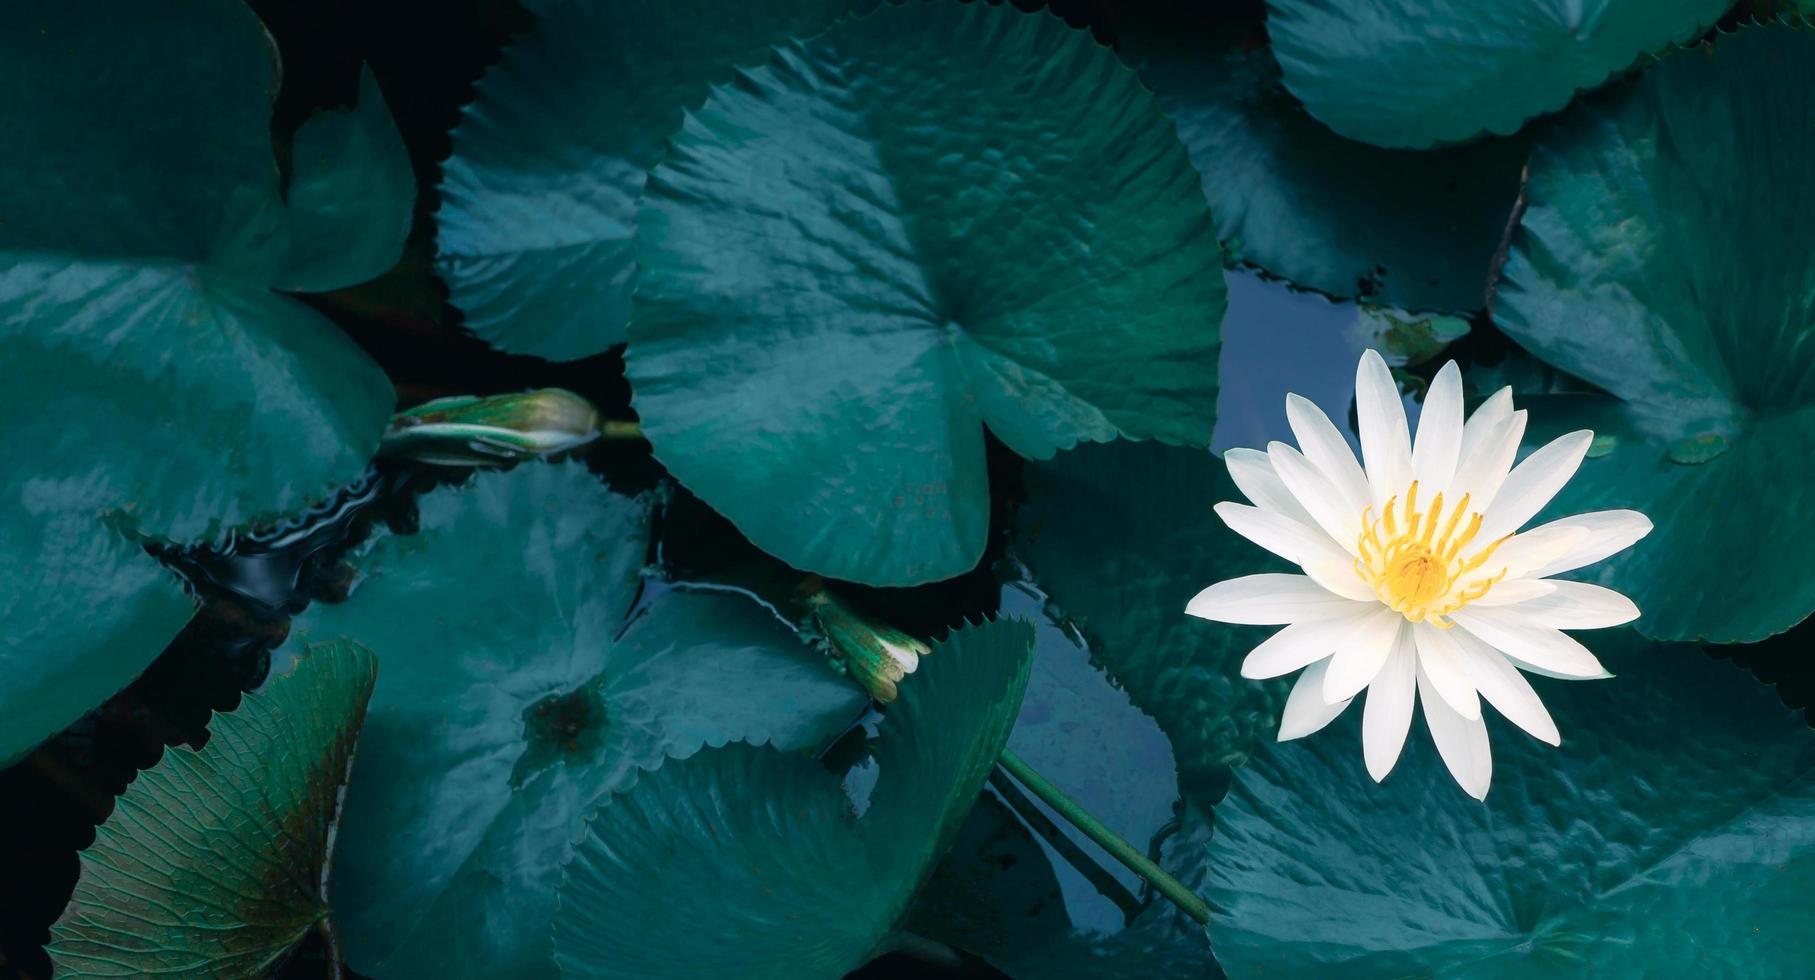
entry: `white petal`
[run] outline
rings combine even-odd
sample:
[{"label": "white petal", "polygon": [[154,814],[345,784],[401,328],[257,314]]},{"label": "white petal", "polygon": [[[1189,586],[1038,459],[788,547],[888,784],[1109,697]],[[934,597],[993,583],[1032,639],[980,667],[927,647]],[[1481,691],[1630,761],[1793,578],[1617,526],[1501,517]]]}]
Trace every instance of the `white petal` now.
[{"label": "white petal", "polygon": [[1504,542],[1495,552],[1491,560],[1494,565],[1506,569],[1509,580],[1535,576],[1536,572],[1577,549],[1590,537],[1589,532],[1582,528],[1555,523],[1550,523],[1517,534]]},{"label": "white petal", "polygon": [[1295,683],[1284,707],[1277,738],[1280,742],[1297,739],[1321,730],[1342,713],[1353,700],[1344,701],[1334,705],[1326,704],[1322,697],[1322,687],[1328,660],[1322,660],[1308,666]]},{"label": "white petal", "polygon": [[1374,680],[1385,664],[1406,624],[1403,615],[1376,603],[1376,611],[1350,626],[1338,643],[1325,679],[1323,696],[1326,703],[1334,703],[1352,698]]},{"label": "white petal", "polygon": [[1278,477],[1266,452],[1249,448],[1238,448],[1225,451],[1224,460],[1232,479],[1238,488],[1254,505],[1306,524],[1314,524],[1312,518],[1296,500]]},{"label": "white petal", "polygon": [[1354,601],[1373,603],[1379,603],[1378,593],[1360,577],[1355,566],[1355,559],[1344,553],[1340,559],[1328,558],[1302,564],[1301,568],[1316,583],[1332,593]]},{"label": "white petal", "polygon": [[1319,528],[1297,522],[1261,508],[1223,501],[1215,506],[1214,511],[1232,530],[1258,545],[1301,566],[1310,578],[1328,591],[1355,601],[1378,601],[1374,590],[1363,581],[1355,569],[1355,559]]},{"label": "white petal", "polygon": [[1391,771],[1403,748],[1413,712],[1416,658],[1410,638],[1402,635],[1387,663],[1369,689],[1363,716],[1363,740],[1364,758],[1369,775],[1379,783]]},{"label": "white petal", "polygon": [[1510,721],[1531,735],[1554,746],[1560,744],[1560,734],[1554,721],[1529,683],[1508,659],[1463,630],[1453,630],[1454,636],[1465,670],[1483,698]]},{"label": "white petal", "polygon": [[1509,613],[1528,625],[1562,630],[1606,628],[1621,625],[1639,617],[1640,611],[1633,601],[1617,591],[1593,584],[1562,580],[1550,580],[1545,583],[1552,587],[1551,593],[1507,608]]},{"label": "white petal", "polygon": [[1311,401],[1296,394],[1288,394],[1286,407],[1288,420],[1301,452],[1346,500],[1352,510],[1358,514],[1372,500],[1365,473],[1342,435],[1323,411]]},{"label": "white petal", "polygon": [[1488,507],[1479,535],[1481,540],[1490,541],[1517,530],[1538,513],[1576,473],[1593,439],[1593,433],[1588,430],[1579,430],[1561,436],[1535,451],[1511,471]]},{"label": "white petal", "polygon": [[1523,409],[1512,413],[1481,438],[1479,444],[1464,451],[1451,486],[1451,496],[1459,501],[1465,493],[1469,498],[1469,511],[1486,513],[1511,468],[1526,426],[1527,417]]},{"label": "white petal", "polygon": [[1412,450],[1413,474],[1423,487],[1433,492],[1440,491],[1448,486],[1454,475],[1459,459],[1464,421],[1460,373],[1455,361],[1445,364],[1435,377],[1425,397]]},{"label": "white petal", "polygon": [[1375,507],[1380,507],[1390,498],[1404,492],[1411,479],[1411,451],[1409,430],[1399,392],[1384,361],[1376,351],[1371,349],[1364,352],[1358,365],[1356,380],[1356,411],[1365,467]]},{"label": "white petal", "polygon": [[1653,528],[1652,522],[1643,514],[1633,510],[1608,510],[1580,514],[1560,519],[1532,529],[1529,534],[1560,526],[1579,528],[1588,532],[1573,548],[1532,571],[1533,577],[1546,577],[1598,562],[1625,549],[1647,535]]},{"label": "white petal", "polygon": [[1533,579],[1510,578],[1492,586],[1486,594],[1472,601],[1470,605],[1486,607],[1506,606],[1526,602],[1554,592],[1555,584],[1549,581]]},{"label": "white petal", "polygon": [[1455,630],[1443,630],[1426,622],[1413,625],[1413,633],[1420,668],[1431,683],[1432,688],[1456,711],[1465,718],[1477,720],[1480,716],[1479,697],[1464,667],[1455,642],[1448,634]]},{"label": "white petal", "polygon": [[1258,680],[1281,676],[1330,657],[1344,637],[1355,628],[1362,615],[1296,623],[1286,626],[1251,651],[1244,660],[1240,669],[1241,677]]},{"label": "white petal", "polygon": [[1507,609],[1491,608],[1478,609],[1472,607],[1449,614],[1453,621],[1490,646],[1535,672],[1573,679],[1599,678],[1609,676],[1595,656],[1577,641],[1558,630],[1528,625],[1507,614]]},{"label": "white petal", "polygon": [[1197,617],[1241,625],[1280,625],[1365,611],[1366,604],[1344,599],[1323,589],[1306,576],[1297,574],[1263,573],[1219,582],[1202,591],[1187,604],[1186,613]]},{"label": "white petal", "polygon": [[1420,668],[1417,675],[1417,687],[1425,718],[1440,756],[1456,781],[1469,795],[1483,801],[1490,787],[1492,772],[1491,751],[1484,719],[1477,717],[1469,720],[1457,712],[1435,691],[1426,673]]},{"label": "white petal", "polygon": [[1229,502],[1220,502],[1212,509],[1231,530],[1274,554],[1301,565],[1313,561],[1332,558],[1352,563],[1353,558],[1322,530],[1314,525],[1307,525],[1258,507]]},{"label": "white petal", "polygon": [[1513,411],[1512,390],[1510,385],[1502,388],[1484,401],[1468,419],[1463,430],[1458,460],[1458,466],[1471,455],[1500,424],[1511,417]]},{"label": "white petal", "polygon": [[1308,511],[1315,523],[1352,554],[1357,554],[1357,541],[1361,532],[1360,513],[1349,508],[1341,495],[1318,470],[1295,449],[1280,442],[1271,442],[1269,446],[1269,454],[1276,472],[1297,501]]}]

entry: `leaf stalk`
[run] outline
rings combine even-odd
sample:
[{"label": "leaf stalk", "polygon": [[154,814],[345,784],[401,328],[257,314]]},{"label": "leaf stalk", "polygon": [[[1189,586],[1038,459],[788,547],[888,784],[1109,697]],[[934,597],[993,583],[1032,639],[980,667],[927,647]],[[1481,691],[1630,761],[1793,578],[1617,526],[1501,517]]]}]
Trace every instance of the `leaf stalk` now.
[{"label": "leaf stalk", "polygon": [[1198,923],[1208,925],[1211,914],[1209,906],[1197,895],[1042,776],[1011,750],[1004,747],[997,763],[1034,795]]}]

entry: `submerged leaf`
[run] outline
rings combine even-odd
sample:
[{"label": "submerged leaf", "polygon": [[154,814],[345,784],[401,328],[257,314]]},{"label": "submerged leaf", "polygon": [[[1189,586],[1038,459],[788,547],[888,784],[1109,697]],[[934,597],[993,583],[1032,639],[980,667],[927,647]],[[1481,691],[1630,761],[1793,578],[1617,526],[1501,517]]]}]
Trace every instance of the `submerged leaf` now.
[{"label": "submerged leaf", "polygon": [[1284,73],[1285,84],[1320,121],[1347,137],[1386,147],[1416,148],[1464,140],[1487,133],[1509,135],[1533,117],[1562,109],[1576,92],[1594,87],[1648,55],[1706,30],[1732,6],[1732,0],[1584,0],[1568,3],[1481,3],[1474,0],[1268,0],[1268,32]]},{"label": "submerged leaf", "polygon": [[554,975],[547,939],[559,866],[589,807],[664,758],[739,739],[766,741],[788,752],[820,749],[860,717],[869,700],[767,610],[740,597],[669,592],[624,625],[638,598],[648,541],[649,502],[612,493],[578,463],[530,464],[502,473],[479,473],[466,488],[439,490],[422,499],[419,534],[381,538],[359,562],[362,578],[345,604],[312,606],[297,622],[296,633],[311,639],[350,636],[377,652],[385,668],[373,701],[337,852],[336,912],[350,966],[377,978],[476,975],[534,978]]},{"label": "submerged leaf", "polygon": [[1186,153],[1145,87],[1115,56],[1053,16],[983,3],[893,5],[777,50],[771,62],[718,89],[687,121],[647,187],[638,219],[639,282],[626,359],[637,408],[656,456],[687,486],[765,550],[794,566],[872,585],[911,585],[960,575],[981,558],[989,519],[984,426],[1021,456],[1044,459],[1077,443],[1123,436],[1202,445],[1210,441],[1223,285],[1217,240]]},{"label": "submerged leaf", "polygon": [[1239,764],[1258,743],[1272,738],[1287,691],[1282,681],[1254,682],[1239,677],[1240,660],[1266,635],[1264,630],[1213,624],[1182,614],[1186,604],[1206,583],[1257,570],[1255,549],[1224,526],[1211,510],[1217,501],[1241,499],[1221,460],[1204,450],[1121,442],[1080,448],[1029,469],[1027,502],[1018,515],[1015,554],[1027,563],[1054,608],[1084,632],[1095,657],[1139,709],[1155,718],[1170,738],[1187,794],[1214,800],[1228,766]]},{"label": "submerged leaf", "polygon": [[610,2],[526,0],[536,23],[478,83],[476,96],[453,135],[453,154],[446,163],[438,222],[438,268],[469,329],[501,350],[563,361],[597,354],[624,340],[634,273],[632,249],[636,199],[686,109],[699,107],[711,84],[730,81],[735,69],[763,63],[773,45],[818,33],[842,15],[874,7],[876,0],[614,0]]},{"label": "submerged leaf", "polygon": [[836,980],[881,952],[919,884],[950,844],[1002,748],[1025,686],[1032,629],[1027,623],[1004,621],[959,630],[937,645],[888,711],[873,747],[880,775],[861,818],[836,776],[818,762],[747,743],[709,750],[648,772],[593,811],[564,871],[554,929],[556,959],[565,975],[633,980],[733,976],[755,980]]},{"label": "submerged leaf", "polygon": [[[1013,977],[1063,977],[1099,980],[1209,977],[1216,969],[1202,927],[1001,773],[966,822],[951,851],[917,898],[908,929],[976,954]],[[1090,813],[1145,854],[1157,850],[1162,867],[1180,877],[1192,878],[1202,866],[1201,847],[1173,848],[1176,814],[1197,809],[1182,802],[1169,742],[1154,720],[1136,709],[1083,648],[1050,623],[1041,622],[1028,684],[1008,747]],[[1012,587],[1003,596],[1003,611],[1034,602]]]},{"label": "submerged leaf", "polygon": [[1559,750],[1517,733],[1494,736],[1494,787],[1483,805],[1454,792],[1436,751],[1416,732],[1386,783],[1377,786],[1364,770],[1356,710],[1316,737],[1267,747],[1237,773],[1228,800],[1218,806],[1207,858],[1210,899],[1223,911],[1210,922],[1211,941],[1230,976],[1426,976],[1511,978],[1568,975],[1671,976],[1793,976],[1807,965],[1806,933],[1815,886],[1815,733],[1744,671],[1689,646],[1661,646],[1623,630],[1595,648],[1616,680],[1592,683],[1535,682],[1564,736]]},{"label": "submerged leaf", "polygon": [[290,671],[244,699],[239,710],[215,717],[210,738],[201,749],[170,748],[159,765],[140,774],[117,801],[114,813],[97,829],[95,843],[82,854],[80,875],[70,904],[53,929],[49,952],[60,977],[186,976],[250,977],[267,975],[329,912],[329,851],[354,748],[375,679],[376,661],[367,651],[351,643],[313,647]]},{"label": "submerged leaf", "polygon": [[182,542],[297,508],[362,471],[391,412],[394,393],[379,367],[325,317],[271,288],[323,288],[355,282],[383,271],[401,247],[414,201],[402,145],[369,77],[357,109],[309,122],[297,134],[287,202],[270,136],[277,58],[262,25],[242,3],[190,0],[96,11],[92,5],[20,0],[0,11],[0,33],[12,40],[0,65],[0,85],[19,95],[0,105],[0,330],[0,423],[10,443],[0,486],[0,763],[30,749],[130,682],[181,628],[193,609],[172,578],[141,552],[137,531]]},{"label": "submerged leaf", "polygon": [[1506,332],[1540,358],[1612,394],[1525,400],[1535,431],[1588,428],[1617,438],[1604,457],[1589,460],[1541,518],[1607,508],[1634,508],[1651,517],[1657,528],[1641,545],[1594,568],[1589,576],[1630,596],[1645,613],[1637,628],[1657,638],[1752,642],[1793,625],[1815,610],[1815,554],[1803,537],[1815,495],[1810,489],[1815,446],[1815,226],[1807,220],[1815,201],[1803,164],[1815,148],[1807,121],[1815,114],[1815,29],[1773,25],[1748,27],[1704,49],[1673,54],[1630,82],[1585,99],[1547,131],[1534,150],[1524,209],[1495,293],[1493,317]]}]

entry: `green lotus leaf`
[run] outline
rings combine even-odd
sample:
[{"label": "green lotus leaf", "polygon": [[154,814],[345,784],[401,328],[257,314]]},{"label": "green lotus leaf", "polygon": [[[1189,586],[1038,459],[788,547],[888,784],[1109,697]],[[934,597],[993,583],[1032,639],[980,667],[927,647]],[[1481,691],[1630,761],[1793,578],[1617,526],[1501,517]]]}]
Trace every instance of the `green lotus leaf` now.
[{"label": "green lotus leaf", "polygon": [[[918,897],[909,924],[911,931],[975,953],[1011,976],[1095,978],[1099,980],[1208,977],[1216,970],[1202,927],[1143,884],[1142,880],[1001,773],[966,821],[954,845]],[[1158,846],[1166,869],[1183,876],[1202,868],[1201,847],[1171,848],[1182,804],[1170,744],[1153,719],[1139,711],[1090,659],[1090,653],[1049,621],[1041,620],[1028,684],[1008,747],[1108,827],[1146,853]],[[1003,612],[1033,604],[1013,587],[1004,593]]]},{"label": "green lotus leaf", "polygon": [[1229,798],[1216,809],[1207,897],[1224,911],[1209,924],[1214,949],[1231,977],[1316,975],[1322,977],[1793,976],[1806,966],[1806,930],[1815,876],[1815,733],[1743,670],[1686,645],[1659,646],[1625,629],[1602,639],[1595,651],[1617,678],[1598,682],[1535,682],[1564,737],[1556,749],[1500,724],[1493,734],[1494,786],[1484,805],[1455,790],[1428,738],[1414,731],[1394,772],[1379,786],[1365,772],[1355,710],[1322,734],[1263,750],[1236,774]]},{"label": "green lotus leaf", "polygon": [[745,743],[707,750],[648,772],[593,811],[564,871],[554,929],[556,959],[564,975],[642,980],[731,976],[756,980],[837,980],[886,948],[916,889],[952,841],[1004,745],[1026,681],[1033,628],[1024,622],[1005,620],[959,630],[937,644],[888,710],[873,748],[878,774],[861,817],[837,777],[820,762]]},{"label": "green lotus leaf", "polygon": [[259,693],[247,695],[238,710],[215,717],[203,748],[168,748],[161,763],[137,776],[84,852],[73,898],[53,930],[49,951],[59,977],[188,976],[248,977],[268,975],[295,946],[328,916],[330,845],[358,733],[375,680],[376,662],[368,652],[350,643],[317,646]]},{"label": "green lotus leaf", "polygon": [[1080,448],[1028,468],[1027,501],[1016,518],[1016,554],[1028,565],[1054,608],[1082,631],[1096,660],[1141,711],[1153,717],[1171,740],[1186,795],[1214,800],[1229,766],[1239,764],[1258,742],[1272,741],[1287,691],[1280,681],[1256,683],[1239,677],[1240,660],[1267,635],[1265,630],[1213,624],[1182,615],[1186,604],[1200,589],[1223,579],[1272,569],[1269,560],[1228,530],[1212,511],[1215,502],[1241,499],[1222,462],[1208,451],[1122,442]]},{"label": "green lotus leaf", "polygon": [[1267,28],[1287,86],[1315,117],[1343,136],[1385,147],[1418,148],[1490,134],[1511,134],[1532,118],[1563,108],[1577,92],[1593,88],[1654,52],[1702,33],[1727,11],[1733,0],[1592,0],[1563,4],[1483,4],[1458,0],[1268,0]]},{"label": "green lotus leaf", "polygon": [[98,11],[90,4],[21,0],[0,11],[0,33],[12,40],[0,65],[0,84],[20,95],[0,107],[0,382],[7,393],[0,419],[11,445],[0,498],[0,762],[29,750],[132,681],[180,629],[193,610],[174,579],[141,551],[139,533],[186,541],[296,509],[362,471],[388,420],[394,393],[379,367],[322,315],[271,288],[316,288],[359,281],[383,271],[401,247],[413,204],[407,158],[377,91],[367,80],[357,108],[308,121],[294,137],[291,180],[282,184],[270,134],[276,55],[260,22],[236,0],[192,0]]},{"label": "green lotus leaf", "polygon": [[638,598],[648,543],[649,502],[612,493],[579,463],[523,465],[508,473],[481,473],[466,488],[438,490],[420,501],[420,533],[382,538],[358,561],[363,575],[346,603],[314,606],[298,619],[295,631],[306,638],[350,637],[376,651],[383,664],[339,838],[335,907],[349,964],[374,978],[464,975],[547,977],[555,973],[547,938],[560,862],[591,806],[664,758],[735,740],[767,741],[783,751],[818,750],[861,716],[869,700],[767,610],[737,596],[667,592],[624,625]]},{"label": "green lotus leaf", "polygon": [[983,426],[1022,456],[1041,460],[1077,443],[1122,436],[1207,445],[1214,408],[1218,328],[1225,298],[1216,238],[1186,153],[1148,91],[1114,55],[1052,15],[981,3],[893,5],[778,49],[770,63],[715,91],[687,121],[648,183],[637,222],[639,280],[626,359],[637,408],[656,455],[676,477],[765,550],[796,567],[873,585],[907,585],[947,578],[971,569],[983,553],[988,520]]},{"label": "green lotus leaf", "polygon": [[1417,311],[1471,311],[1482,307],[1490,268],[1515,202],[1528,144],[1524,138],[1490,140],[1462,148],[1416,151],[1383,149],[1338,136],[1311,117],[1280,83],[1279,68],[1268,50],[1221,43],[1208,49],[1185,38],[1140,39],[1133,48],[1144,57],[1142,76],[1152,85],[1198,168],[1220,234],[1244,262],[1298,285],[1341,299],[1359,298]]},{"label": "green lotus leaf", "polygon": [[1537,141],[1525,194],[1526,207],[1500,276],[1492,311],[1500,327],[1542,360],[1612,395],[1532,401],[1533,423],[1555,430],[1590,427],[1614,440],[1604,456],[1588,461],[1542,519],[1597,508],[1634,508],[1650,516],[1657,528],[1640,547],[1586,573],[1626,594],[1645,612],[1637,627],[1654,638],[1751,641],[1788,628],[1815,610],[1815,555],[1802,540],[1811,498],[1804,469],[1815,443],[1815,229],[1801,219],[1815,204],[1794,148],[1810,138],[1805,121],[1815,106],[1815,30],[1774,25],[1747,28],[1704,49],[1674,54],[1629,82],[1582,100]]},{"label": "green lotus leaf", "polygon": [[591,3],[566,0],[527,0],[536,23],[483,78],[453,135],[453,154],[445,166],[438,223],[438,268],[469,329],[501,350],[562,361],[594,355],[624,340],[633,283],[635,202],[687,109],[704,102],[711,84],[730,81],[735,69],[767,62],[772,45],[818,33],[842,15],[871,8],[877,0],[753,0],[728,5],[704,0],[610,0]]}]

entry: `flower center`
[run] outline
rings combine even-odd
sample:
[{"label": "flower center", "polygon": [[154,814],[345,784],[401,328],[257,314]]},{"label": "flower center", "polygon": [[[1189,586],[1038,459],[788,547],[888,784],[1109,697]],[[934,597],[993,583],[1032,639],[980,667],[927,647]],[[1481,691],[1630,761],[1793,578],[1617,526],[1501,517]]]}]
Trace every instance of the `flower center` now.
[{"label": "flower center", "polygon": [[1403,614],[1409,622],[1428,621],[1442,629],[1454,626],[1444,616],[1483,596],[1507,573],[1505,568],[1493,571],[1483,569],[1492,555],[1510,534],[1473,551],[1469,550],[1480,529],[1484,515],[1469,511],[1467,493],[1448,510],[1439,492],[1422,512],[1418,507],[1418,482],[1413,480],[1402,501],[1396,496],[1388,501],[1376,521],[1371,506],[1363,510],[1355,569],[1385,605]]}]

